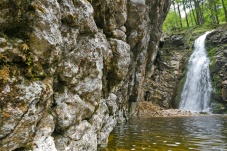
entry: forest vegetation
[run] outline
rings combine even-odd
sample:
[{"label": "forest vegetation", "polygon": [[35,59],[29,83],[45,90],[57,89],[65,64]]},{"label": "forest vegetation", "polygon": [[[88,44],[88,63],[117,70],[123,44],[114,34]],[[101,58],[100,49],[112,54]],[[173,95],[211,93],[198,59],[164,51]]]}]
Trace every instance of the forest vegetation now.
[{"label": "forest vegetation", "polygon": [[222,24],[227,22],[227,1],[225,0],[172,0],[171,8],[163,25],[163,30],[166,31],[174,30],[179,29],[199,26],[206,25],[215,25]]}]

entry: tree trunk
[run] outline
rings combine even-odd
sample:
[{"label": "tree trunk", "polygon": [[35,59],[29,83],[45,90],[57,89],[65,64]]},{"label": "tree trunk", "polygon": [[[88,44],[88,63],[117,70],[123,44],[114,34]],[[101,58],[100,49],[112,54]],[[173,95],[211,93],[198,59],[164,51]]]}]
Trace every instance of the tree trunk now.
[{"label": "tree trunk", "polygon": [[200,2],[199,0],[198,5],[199,12],[200,16],[199,14],[201,23],[202,26],[205,22],[204,15],[203,17],[203,12],[201,8],[202,5],[203,7],[203,2],[204,4],[203,0],[201,5],[199,4]]},{"label": "tree trunk", "polygon": [[192,26],[194,26],[193,18],[192,14],[192,10],[189,11],[190,19]]},{"label": "tree trunk", "polygon": [[201,10],[201,8],[199,2],[200,1],[194,0],[195,7],[197,20],[199,25],[205,24],[204,23],[204,19],[203,14]]},{"label": "tree trunk", "polygon": [[183,27],[182,23],[182,19],[180,9],[180,5],[178,4],[177,3],[178,13],[180,21],[180,27]]},{"label": "tree trunk", "polygon": [[225,19],[227,23],[227,11],[226,6],[224,2],[224,0],[220,0],[222,1],[222,5],[225,15]]},{"label": "tree trunk", "polygon": [[[174,8],[174,12],[177,17],[176,7],[175,4],[175,0],[173,0],[172,3]],[[176,17],[175,19],[177,27],[179,27],[178,20]]]},{"label": "tree trunk", "polygon": [[196,0],[194,0],[195,9],[196,15],[196,17],[198,25],[201,25],[200,15],[199,10],[198,6],[199,8],[198,3]]},{"label": "tree trunk", "polygon": [[189,23],[187,14],[186,10],[186,6],[185,6],[187,2],[186,0],[183,0],[183,7],[185,14],[186,21],[187,27],[189,27]]},{"label": "tree trunk", "polygon": [[213,25],[215,22],[215,18],[213,9],[212,5],[213,7],[213,5],[212,1],[214,0],[209,0],[209,8],[211,12],[211,20]]},{"label": "tree trunk", "polygon": [[193,9],[191,0],[189,0],[190,2],[190,9],[191,9],[194,20],[195,24],[198,25],[199,25],[195,15],[194,9]]},{"label": "tree trunk", "polygon": [[219,20],[218,15],[217,6],[215,2],[214,3],[214,8],[215,16],[216,24],[219,24]]}]

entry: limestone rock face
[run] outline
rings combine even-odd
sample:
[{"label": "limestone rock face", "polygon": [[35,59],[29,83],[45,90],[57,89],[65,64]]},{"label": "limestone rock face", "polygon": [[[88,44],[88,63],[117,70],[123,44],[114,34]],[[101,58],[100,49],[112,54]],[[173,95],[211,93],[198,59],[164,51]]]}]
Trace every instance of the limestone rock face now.
[{"label": "limestone rock face", "polygon": [[225,26],[214,31],[207,36],[207,41],[206,45],[209,57],[211,62],[210,67],[211,76],[213,91],[212,90],[211,101],[212,102],[211,106],[214,113],[225,113],[227,108],[227,58],[227,43],[226,45],[227,39],[227,27]]},{"label": "limestone rock face", "polygon": [[23,144],[32,139],[32,135],[36,132],[35,128],[40,120],[46,113],[51,104],[53,92],[52,86],[52,80],[38,81],[28,81],[21,77],[13,77],[7,79],[7,83],[3,89],[0,94],[1,96],[1,111],[0,115],[1,119],[1,124],[0,122],[1,130],[0,128],[1,147],[6,150],[18,148],[22,144]]},{"label": "limestone rock face", "polygon": [[164,109],[174,108],[174,101],[177,94],[177,91],[180,80],[183,74],[183,67],[186,65],[185,60],[190,50],[187,47],[185,43],[187,36],[183,34],[181,35],[164,35],[162,36],[162,40],[159,45],[159,50],[155,59],[154,62],[150,68],[150,72],[148,72],[146,76],[146,80],[144,86],[144,100],[152,103],[161,107],[166,108]]},{"label": "limestone rock face", "polygon": [[[170,6],[170,0],[151,1],[147,0],[118,0],[112,1],[104,0],[1,0],[0,5],[0,151],[23,150],[46,151],[96,151],[97,147],[106,145],[109,134],[117,122],[121,122],[129,116],[137,102],[142,100],[144,92],[143,86],[146,79],[145,75],[151,73],[153,64],[158,52],[158,46],[161,35],[161,27]],[[171,66],[178,67],[178,63],[173,61]]]}]

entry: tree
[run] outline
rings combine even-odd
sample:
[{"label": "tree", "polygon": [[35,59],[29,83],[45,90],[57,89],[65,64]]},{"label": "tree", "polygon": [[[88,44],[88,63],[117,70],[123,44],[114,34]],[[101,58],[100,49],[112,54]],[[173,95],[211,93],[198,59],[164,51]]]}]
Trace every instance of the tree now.
[{"label": "tree", "polygon": [[215,15],[215,20],[216,24],[219,24],[218,12],[216,3],[214,1],[213,4]]},{"label": "tree", "polygon": [[227,11],[226,6],[224,2],[224,0],[221,0],[222,4],[222,9],[223,7],[225,18],[226,23],[227,21]]},{"label": "tree", "polygon": [[[166,19],[171,23],[166,22],[164,23],[168,24],[168,28],[170,28],[170,25],[174,25],[171,27],[188,27],[197,25],[210,24],[217,24],[225,22],[227,22],[227,1],[225,0],[172,0],[172,7],[171,14],[172,18],[170,19]],[[174,19],[175,23],[172,23]],[[175,16],[175,18],[172,17]]]},{"label": "tree", "polygon": [[183,27],[182,22],[182,20],[180,8],[180,0],[176,0],[177,7],[178,9],[178,13],[180,21],[180,27]]},{"label": "tree", "polygon": [[203,25],[204,23],[204,19],[202,11],[200,5],[200,1],[196,0],[193,0],[194,2],[196,14],[197,20],[198,25]]},{"label": "tree", "polygon": [[[175,0],[172,0],[172,4],[174,9],[175,16],[177,16],[176,8],[175,4]],[[178,28],[179,26],[178,21],[178,17],[175,17],[176,25]]]},{"label": "tree", "polygon": [[182,0],[183,4],[183,7],[185,15],[187,27],[189,27],[188,14],[187,16],[186,7],[187,0]]},{"label": "tree", "polygon": [[210,17],[213,25],[215,23],[215,19],[213,7],[211,6],[213,6],[212,1],[214,0],[208,0],[209,2],[208,7],[209,5],[209,9],[211,13],[210,12]]},{"label": "tree", "polygon": [[165,20],[163,25],[163,29],[167,31],[167,30],[171,30],[176,28],[179,27],[176,22],[176,18],[178,18],[178,16],[174,11],[170,10]]},{"label": "tree", "polygon": [[198,25],[198,20],[197,22],[196,18],[193,6],[192,5],[192,0],[189,0],[189,7],[193,16],[195,24]]}]

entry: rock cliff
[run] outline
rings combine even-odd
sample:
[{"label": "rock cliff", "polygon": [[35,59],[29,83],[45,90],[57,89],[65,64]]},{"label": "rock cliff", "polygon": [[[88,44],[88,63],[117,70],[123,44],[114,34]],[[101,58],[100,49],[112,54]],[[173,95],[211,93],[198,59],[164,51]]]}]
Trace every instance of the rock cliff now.
[{"label": "rock cliff", "polygon": [[227,25],[225,25],[218,28],[208,35],[206,45],[209,57],[211,62],[210,67],[211,77],[213,90],[211,96],[211,107],[214,113],[226,113],[227,107]]},{"label": "rock cliff", "polygon": [[69,150],[80,151],[88,151],[97,150],[97,146],[106,144],[108,136],[117,122],[125,119],[133,113],[138,101],[142,100],[147,91],[144,87],[144,81],[153,74],[153,64],[157,55],[159,42],[161,35],[161,27],[170,6],[170,0],[153,1],[149,0],[0,0],[0,7],[0,130],[0,151],[14,150],[55,151],[65,151]]},{"label": "rock cliff", "polygon": [[195,39],[199,37],[204,31],[199,32],[195,29],[189,29],[189,31],[179,31],[168,33],[163,34],[159,46],[159,50],[153,64],[152,64],[150,72],[146,74],[145,83],[143,87],[144,91],[144,101],[148,101],[165,109],[174,108],[178,108],[179,103],[181,94],[181,90],[184,84],[185,74],[187,70],[187,61],[191,54],[193,50],[193,46]]},{"label": "rock cliff", "polygon": [[156,105],[157,105],[166,109],[173,108],[174,106],[174,101],[176,96],[178,84],[182,77],[183,73],[184,66],[186,65],[185,59],[188,55],[191,49],[190,50],[186,43],[187,35],[183,34],[171,34],[169,35],[163,35],[162,40],[159,46],[159,50],[153,64],[152,64],[150,73],[146,75],[146,80],[144,86],[144,100],[147,101],[151,102]]}]

